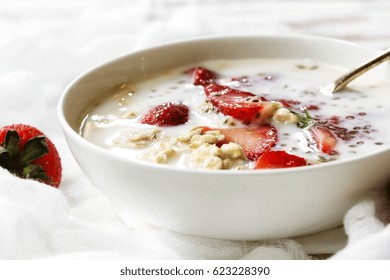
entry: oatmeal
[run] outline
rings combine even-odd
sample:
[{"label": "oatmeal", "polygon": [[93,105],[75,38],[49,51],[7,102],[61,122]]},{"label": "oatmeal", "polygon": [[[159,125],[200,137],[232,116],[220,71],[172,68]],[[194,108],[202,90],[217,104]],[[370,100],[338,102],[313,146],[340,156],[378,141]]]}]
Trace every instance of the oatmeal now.
[{"label": "oatmeal", "polygon": [[329,97],[320,93],[321,87],[346,71],[325,63],[309,60],[287,59],[248,59],[244,60],[229,60],[207,61],[198,65],[173,69],[145,80],[119,85],[89,110],[80,127],[80,134],[89,141],[121,155],[160,164],[173,165],[182,168],[205,169],[229,169],[278,168],[311,165],[352,157],[370,152],[390,143],[390,132],[388,125],[390,118],[390,85],[381,80],[355,83],[348,89]]}]

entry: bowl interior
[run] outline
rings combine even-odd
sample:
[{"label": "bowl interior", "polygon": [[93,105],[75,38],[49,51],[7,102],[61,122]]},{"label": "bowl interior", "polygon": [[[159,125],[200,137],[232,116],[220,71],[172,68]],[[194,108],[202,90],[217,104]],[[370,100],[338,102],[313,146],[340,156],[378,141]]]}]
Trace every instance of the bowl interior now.
[{"label": "bowl interior", "polygon": [[[378,51],[343,41],[325,38],[298,35],[296,36],[255,36],[208,38],[172,43],[132,53],[103,64],[78,77],[65,91],[63,98],[60,103],[60,118],[64,117],[65,125],[77,133],[80,125],[81,118],[88,107],[116,85],[149,77],[160,71],[174,67],[197,63],[202,61],[216,59],[274,58],[294,58],[301,59],[308,58],[333,64],[348,69],[356,66],[378,53]],[[389,77],[389,64],[374,69],[370,74],[374,74]]]}]

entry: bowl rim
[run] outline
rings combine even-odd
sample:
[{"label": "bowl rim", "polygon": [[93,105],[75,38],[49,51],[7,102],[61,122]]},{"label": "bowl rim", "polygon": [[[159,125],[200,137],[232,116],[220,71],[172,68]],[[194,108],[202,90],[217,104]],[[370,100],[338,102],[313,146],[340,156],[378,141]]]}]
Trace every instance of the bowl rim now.
[{"label": "bowl rim", "polygon": [[250,176],[264,174],[281,174],[293,172],[302,172],[319,169],[329,168],[362,160],[390,151],[390,144],[386,144],[372,152],[354,156],[350,158],[337,160],[329,162],[318,164],[290,168],[268,169],[238,170],[240,171],[230,170],[206,170],[183,168],[178,168],[174,166],[160,164],[144,161],[134,158],[129,158],[116,153],[113,153],[106,149],[91,142],[84,138],[73,129],[68,122],[65,116],[65,102],[73,87],[79,83],[86,76],[100,69],[130,56],[135,56],[142,53],[152,51],[156,51],[160,48],[172,47],[178,45],[210,41],[246,39],[257,39],[261,38],[266,40],[271,39],[303,39],[307,41],[323,41],[327,43],[336,43],[355,48],[359,48],[368,52],[378,53],[380,50],[349,41],[336,38],[322,36],[303,34],[261,34],[257,34],[209,36],[200,36],[160,43],[144,48],[134,50],[127,53],[104,61],[86,70],[74,78],[64,89],[59,99],[57,107],[57,116],[62,129],[66,135],[95,151],[126,163],[130,163],[142,166],[146,168],[152,168],[175,172],[179,172],[199,174],[206,174],[235,175]]}]

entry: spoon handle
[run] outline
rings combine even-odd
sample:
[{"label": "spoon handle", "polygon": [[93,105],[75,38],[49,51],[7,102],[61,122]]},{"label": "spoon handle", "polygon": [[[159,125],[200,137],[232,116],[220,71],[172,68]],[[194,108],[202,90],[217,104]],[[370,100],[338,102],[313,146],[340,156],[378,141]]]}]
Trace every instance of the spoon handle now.
[{"label": "spoon handle", "polygon": [[372,59],[371,59],[357,68],[347,73],[336,80],[335,81],[334,80],[332,93],[336,92],[342,89],[349,83],[356,78],[366,72],[372,68],[385,61],[390,59],[390,49],[388,49],[381,53],[377,56]]}]

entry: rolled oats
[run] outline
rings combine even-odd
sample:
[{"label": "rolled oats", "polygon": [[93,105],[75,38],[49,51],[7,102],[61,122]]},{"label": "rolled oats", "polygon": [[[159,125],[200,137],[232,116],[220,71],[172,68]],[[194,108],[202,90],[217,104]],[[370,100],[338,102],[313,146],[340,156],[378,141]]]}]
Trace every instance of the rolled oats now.
[{"label": "rolled oats", "polygon": [[273,116],[273,120],[277,121],[276,122],[288,124],[294,124],[298,122],[298,117],[293,113],[289,110],[285,108],[281,108],[277,110]]},{"label": "rolled oats", "polygon": [[152,143],[159,138],[161,131],[157,129],[154,129],[150,130],[144,130],[136,133],[132,132],[126,134],[114,139],[113,143],[114,145],[119,147],[128,148],[139,149],[144,148]]}]

